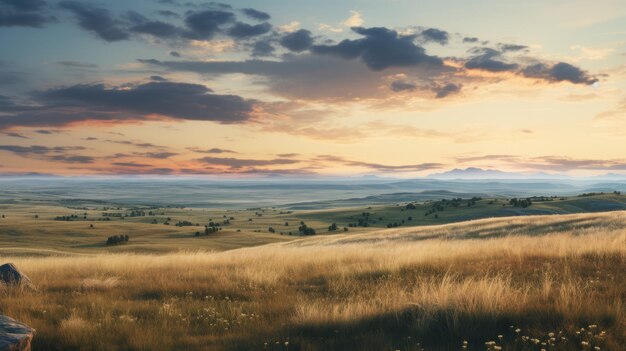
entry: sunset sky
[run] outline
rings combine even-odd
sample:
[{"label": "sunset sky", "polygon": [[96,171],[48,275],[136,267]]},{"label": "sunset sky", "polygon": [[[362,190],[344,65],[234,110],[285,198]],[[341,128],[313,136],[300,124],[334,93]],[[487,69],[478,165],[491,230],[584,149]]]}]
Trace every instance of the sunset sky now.
[{"label": "sunset sky", "polygon": [[153,174],[170,175],[264,175],[268,174],[337,175],[376,174],[404,177],[422,176],[455,168],[477,167],[527,173],[544,172],[583,176],[610,173],[626,173],[626,0],[566,1],[441,0],[249,1],[208,2],[179,0],[88,1],[0,0],[0,174],[37,173],[68,175]]}]

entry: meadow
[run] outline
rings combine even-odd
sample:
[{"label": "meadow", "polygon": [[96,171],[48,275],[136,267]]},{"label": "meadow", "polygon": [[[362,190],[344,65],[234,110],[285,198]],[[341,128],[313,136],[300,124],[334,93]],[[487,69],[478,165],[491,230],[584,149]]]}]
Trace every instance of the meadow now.
[{"label": "meadow", "polygon": [[12,261],[37,284],[37,291],[2,290],[0,311],[37,328],[34,350],[451,350],[623,350],[626,340],[626,211],[604,213],[496,218],[441,225],[386,229],[368,228],[363,232],[300,237],[261,246],[223,251],[188,250],[159,254],[135,252],[86,252],[35,256],[2,254],[1,261]]}]

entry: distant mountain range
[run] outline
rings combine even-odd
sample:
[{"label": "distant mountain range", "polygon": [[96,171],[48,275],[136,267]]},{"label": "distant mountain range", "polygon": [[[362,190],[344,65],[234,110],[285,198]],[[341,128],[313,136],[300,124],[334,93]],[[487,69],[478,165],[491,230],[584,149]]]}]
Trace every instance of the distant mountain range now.
[{"label": "distant mountain range", "polygon": [[626,180],[626,175],[615,173],[609,173],[602,175],[587,177],[573,177],[562,174],[551,174],[543,172],[529,173],[524,173],[508,172],[492,169],[485,169],[473,167],[462,169],[456,168],[452,170],[440,173],[435,173],[428,176],[426,178],[451,180],[456,179],[469,179],[473,180],[486,179],[587,179],[591,180],[604,179],[614,179]]}]

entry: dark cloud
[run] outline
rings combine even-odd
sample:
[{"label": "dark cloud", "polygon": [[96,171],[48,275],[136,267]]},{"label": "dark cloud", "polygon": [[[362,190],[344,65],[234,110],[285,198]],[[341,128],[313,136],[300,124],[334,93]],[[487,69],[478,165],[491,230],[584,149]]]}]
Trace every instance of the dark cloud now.
[{"label": "dark cloud", "polygon": [[463,40],[464,43],[475,43],[479,41],[479,38],[475,37],[464,37]]},{"label": "dark cloud", "polygon": [[475,48],[471,51],[476,54],[468,59],[465,63],[465,67],[469,69],[479,69],[492,72],[512,71],[517,69],[519,65],[515,63],[509,63],[501,61],[502,53],[494,49],[483,47],[485,48]]},{"label": "dark cloud", "polygon": [[[364,65],[331,56],[319,56],[306,53],[299,55],[287,55],[280,61],[255,59],[242,61],[173,61],[141,60],[144,64],[165,68],[173,72],[182,71],[199,73],[205,75],[215,76],[238,73],[263,77],[269,89],[274,93],[287,98],[294,98],[310,100],[327,99],[353,99],[357,97],[375,97],[381,95],[377,85],[383,83],[379,73],[371,70]],[[431,72],[424,72],[425,76]]]},{"label": "dark cloud", "polygon": [[11,145],[0,145],[0,151],[10,152],[18,156],[23,157],[68,163],[85,163],[83,164],[93,163],[94,158],[90,156],[77,155],[73,154],[68,154],[68,152],[72,152],[85,150],[85,147],[79,146],[62,146],[50,147],[38,145],[27,146]]},{"label": "dark cloud", "polygon": [[299,156],[301,154],[295,153],[285,153],[281,154],[277,154],[278,157],[285,158],[290,158]]},{"label": "dark cloud", "polygon": [[460,92],[462,87],[462,85],[458,84],[448,83],[446,84],[433,86],[432,89],[436,94],[436,98],[443,98],[452,94],[456,94]]},{"label": "dark cloud", "polygon": [[199,153],[209,154],[213,154],[232,153],[237,154],[238,152],[232,150],[226,149],[217,148],[205,149],[201,149],[194,147],[189,147],[188,150]]},{"label": "dark cloud", "polygon": [[170,51],[169,55],[173,57],[181,57],[181,54],[179,52],[175,51]]},{"label": "dark cloud", "polygon": [[168,10],[161,10],[156,12],[158,13],[158,14],[164,17],[178,18],[182,17],[178,13]]},{"label": "dark cloud", "polygon": [[354,27],[353,31],[365,37],[361,39],[353,40],[346,39],[335,45],[319,45],[311,47],[311,51],[316,54],[325,55],[332,55],[347,59],[354,59],[359,57],[370,69],[378,71],[391,67],[399,67],[414,66],[422,64],[428,64],[439,66],[443,64],[441,59],[437,57],[427,55],[424,48],[417,46],[414,42],[416,36],[405,36],[399,35],[396,31],[381,27],[368,28]]},{"label": "dark cloud", "polygon": [[46,13],[46,2],[43,0],[0,0],[0,27],[12,27],[16,26],[40,28],[46,24],[55,20],[54,17]]},{"label": "dark cloud", "polygon": [[564,62],[560,62],[553,65],[542,63],[538,63],[527,67],[522,70],[522,75],[531,78],[537,78],[552,82],[557,82],[568,81],[575,84],[592,84],[598,81],[598,79],[589,75],[587,72],[583,71],[579,68]]},{"label": "dark cloud", "polygon": [[420,37],[423,38],[426,42],[430,41],[438,43],[442,45],[448,44],[449,36],[448,32],[441,30],[433,28],[429,28],[422,31],[421,30]]},{"label": "dark cloud", "polygon": [[501,51],[506,52],[515,51],[519,51],[523,50],[528,49],[528,46],[524,45],[508,44],[499,44],[499,47]]},{"label": "dark cloud", "polygon": [[19,133],[15,132],[2,132],[1,134],[11,137],[23,139],[31,139]]},{"label": "dark cloud", "polygon": [[189,29],[185,34],[186,38],[201,40],[205,40],[213,38],[221,30],[220,26],[233,22],[235,19],[235,15],[231,12],[219,10],[206,10],[202,11],[193,11],[186,13],[185,22]]},{"label": "dark cloud", "polygon": [[241,10],[245,15],[252,19],[258,20],[261,21],[266,21],[270,19],[272,17],[267,13],[251,8],[245,8]]},{"label": "dark cloud", "polygon": [[38,92],[33,97],[38,102],[38,106],[14,107],[4,107],[0,105],[0,112],[14,112],[0,116],[0,130],[15,126],[42,126],[65,125],[77,122],[94,120],[107,121],[145,120],[160,116],[174,119],[212,121],[223,123],[233,123],[244,122],[250,118],[255,102],[233,95],[219,95],[203,85],[171,82],[151,82],[143,84],[110,88],[102,84],[77,85]]},{"label": "dark cloud", "polygon": [[113,17],[107,9],[81,2],[66,0],[60,2],[59,6],[64,9],[71,11],[77,19],[80,27],[95,34],[103,40],[111,42],[129,39],[130,35],[121,22]]},{"label": "dark cloud", "polygon": [[150,77],[150,80],[157,82],[164,82],[168,81],[167,79],[161,76],[155,75],[154,75]]},{"label": "dark cloud", "polygon": [[83,69],[92,68],[96,68],[99,66],[98,65],[90,63],[81,62],[75,61],[59,61],[58,64],[64,66],[64,67],[75,68]]},{"label": "dark cloud", "polygon": [[301,52],[310,48],[313,43],[312,33],[309,30],[301,29],[296,31],[286,34],[280,39],[280,45],[286,48],[291,51],[297,52]]},{"label": "dark cloud", "polygon": [[115,166],[128,167],[151,167],[151,165],[139,163],[131,162],[113,162],[115,163],[110,163]]},{"label": "dark cloud", "polygon": [[266,22],[256,25],[252,25],[240,22],[237,22],[233,27],[229,28],[227,32],[229,36],[238,39],[247,38],[261,35],[269,32],[272,28],[271,24]]},{"label": "dark cloud", "polygon": [[169,152],[150,152],[146,153],[136,154],[139,156],[156,159],[167,159],[173,156],[179,155],[177,154],[179,153]]},{"label": "dark cloud", "polygon": [[273,45],[269,42],[265,40],[259,40],[252,45],[252,55],[255,56],[271,56],[274,52],[276,50]]},{"label": "dark cloud", "polygon": [[299,163],[300,161],[291,159],[283,158],[267,160],[248,159],[228,158],[209,157],[205,157],[198,160],[199,161],[208,164],[213,165],[226,166],[230,167],[235,168],[262,166],[281,165],[285,165]]},{"label": "dark cloud", "polygon": [[[133,141],[129,140],[114,140],[108,139],[106,140],[102,140],[105,142],[119,144],[126,145],[130,145],[141,148],[149,148],[162,149],[166,148],[166,147],[150,143]],[[93,138],[93,140],[98,140],[95,138]]]},{"label": "dark cloud", "polygon": [[395,92],[408,91],[412,91],[416,89],[417,85],[414,83],[401,80],[397,80],[397,81],[392,82],[390,86],[390,89]]},{"label": "dark cloud", "polygon": [[58,134],[61,132],[57,130],[52,130],[40,129],[35,131],[36,133],[46,135]]},{"label": "dark cloud", "polygon": [[135,25],[129,28],[130,31],[137,33],[146,34],[154,36],[160,38],[173,38],[179,35],[180,29],[173,25],[165,22],[159,21],[146,21]]}]

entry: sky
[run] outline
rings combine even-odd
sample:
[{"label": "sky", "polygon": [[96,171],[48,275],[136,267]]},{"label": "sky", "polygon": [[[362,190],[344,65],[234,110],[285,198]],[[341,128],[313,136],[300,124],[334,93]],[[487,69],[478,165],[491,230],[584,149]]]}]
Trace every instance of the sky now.
[{"label": "sky", "polygon": [[626,172],[626,0],[568,1],[443,0],[243,1],[212,2],[177,0],[89,1],[57,0],[0,0],[0,174],[114,175],[204,175],[233,177],[274,175],[337,176],[368,174],[402,177],[422,176],[457,168],[475,167],[532,174],[540,172],[581,176]]}]

